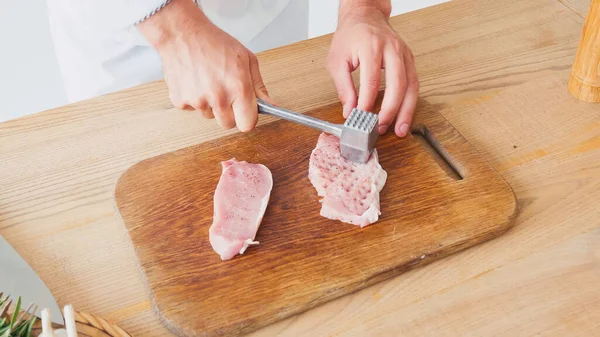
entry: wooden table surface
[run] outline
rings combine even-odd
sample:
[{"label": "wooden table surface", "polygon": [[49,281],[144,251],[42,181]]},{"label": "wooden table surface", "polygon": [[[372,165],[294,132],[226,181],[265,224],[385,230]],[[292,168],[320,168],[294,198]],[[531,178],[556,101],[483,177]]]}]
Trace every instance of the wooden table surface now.
[{"label": "wooden table surface", "polygon": [[[413,49],[421,82],[421,107],[439,109],[509,182],[517,195],[521,209],[515,228],[501,237],[255,332],[252,336],[389,336],[534,336],[597,336],[600,330],[600,113],[586,105],[572,102],[557,111],[557,97],[563,93],[580,36],[588,0],[457,0],[393,18],[392,24]],[[75,309],[99,315],[122,326],[136,336],[169,336],[154,314],[139,275],[130,242],[114,208],[113,195],[116,180],[129,166],[143,159],[228,134],[195,113],[178,111],[171,106],[164,82],[157,82],[0,124],[0,232],[36,270],[56,296],[60,306],[71,303]],[[334,86],[323,67],[331,36],[326,36],[263,53],[259,57],[265,80],[274,98],[289,108],[305,111],[337,100]],[[492,108],[505,104],[495,96],[508,90],[528,114],[508,109],[495,114]],[[521,93],[539,93],[528,98]]]}]

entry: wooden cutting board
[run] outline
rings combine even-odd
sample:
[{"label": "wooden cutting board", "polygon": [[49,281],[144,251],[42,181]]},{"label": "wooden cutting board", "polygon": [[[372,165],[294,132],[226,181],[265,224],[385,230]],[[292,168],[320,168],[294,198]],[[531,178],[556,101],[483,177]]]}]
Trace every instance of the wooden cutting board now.
[{"label": "wooden cutting board", "polygon": [[[168,328],[179,336],[218,336],[243,334],[401,273],[415,266],[430,262],[495,237],[509,229],[516,213],[516,200],[510,187],[502,178],[440,114],[420,104],[415,120],[415,132],[402,140],[391,133],[380,137],[377,146],[382,167],[388,172],[388,180],[381,193],[381,216],[379,222],[363,228],[323,218],[319,214],[320,206],[316,192],[307,178],[309,157],[319,135],[318,131],[284,121],[265,124],[246,134],[239,133],[142,161],[126,171],[118,181],[115,194],[117,206],[132,241],[155,310]],[[213,213],[213,193],[221,173],[220,162],[232,158],[266,165],[273,174],[274,185],[269,205],[256,238],[260,243],[230,261],[222,261],[209,245],[208,232]],[[332,105],[308,114],[335,122],[343,122],[340,105]]]}]

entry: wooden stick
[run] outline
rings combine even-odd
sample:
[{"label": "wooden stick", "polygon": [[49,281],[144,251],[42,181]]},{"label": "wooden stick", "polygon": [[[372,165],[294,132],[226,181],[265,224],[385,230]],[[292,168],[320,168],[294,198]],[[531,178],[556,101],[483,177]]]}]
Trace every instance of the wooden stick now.
[{"label": "wooden stick", "polygon": [[4,294],[0,292],[0,303],[2,303],[0,306],[0,318],[2,318],[8,311],[9,307],[11,303],[11,300],[8,295],[4,296]]},{"label": "wooden stick", "polygon": [[34,308],[34,304],[32,302],[26,310],[21,310],[20,314],[19,312],[17,318],[14,324],[15,327],[19,325],[22,322],[26,320],[30,317],[30,313],[33,308]]},{"label": "wooden stick", "polygon": [[600,102],[600,0],[592,0],[583,28],[578,48],[572,68],[570,78],[568,84],[568,89],[571,94],[580,100],[588,102]]}]

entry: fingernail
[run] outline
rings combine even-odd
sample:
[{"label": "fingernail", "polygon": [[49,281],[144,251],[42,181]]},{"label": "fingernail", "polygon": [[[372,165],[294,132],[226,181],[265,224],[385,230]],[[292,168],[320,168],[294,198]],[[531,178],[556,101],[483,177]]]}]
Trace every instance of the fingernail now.
[{"label": "fingernail", "polygon": [[387,125],[380,125],[378,129],[379,134],[381,135],[386,133],[389,126]]},{"label": "fingernail", "polygon": [[399,136],[402,137],[406,135],[408,131],[408,124],[405,123],[401,125],[399,129]]},{"label": "fingernail", "polygon": [[349,105],[344,105],[343,108],[343,115],[346,119],[347,118],[351,109]]}]

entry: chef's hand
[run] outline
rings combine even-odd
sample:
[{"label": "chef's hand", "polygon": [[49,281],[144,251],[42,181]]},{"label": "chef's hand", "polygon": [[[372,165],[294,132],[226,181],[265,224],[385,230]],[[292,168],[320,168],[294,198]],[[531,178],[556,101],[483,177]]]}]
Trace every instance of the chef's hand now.
[{"label": "chef's hand", "polygon": [[[333,38],[327,62],[327,68],[335,83],[341,101],[344,106],[343,114],[346,119],[353,106],[366,111],[372,111],[380,86],[381,69],[385,69],[385,78],[386,86],[379,116],[379,133],[383,135],[396,120],[393,129],[398,136],[404,137],[409,130],[417,101],[419,85],[412,52],[388,23],[391,10],[390,0],[342,0],[339,12],[338,26]],[[351,73],[360,66],[360,88],[357,96]]]},{"label": "chef's hand", "polygon": [[271,103],[260,73],[256,56],[235,39],[211,23],[194,2],[187,0],[173,0],[161,10],[137,26],[139,30],[158,52],[161,58],[165,80],[169,89],[170,99],[176,108],[190,110],[195,109],[207,118],[215,118],[221,127],[229,129],[236,126],[241,131],[245,132],[254,128],[258,120],[257,97]]}]

